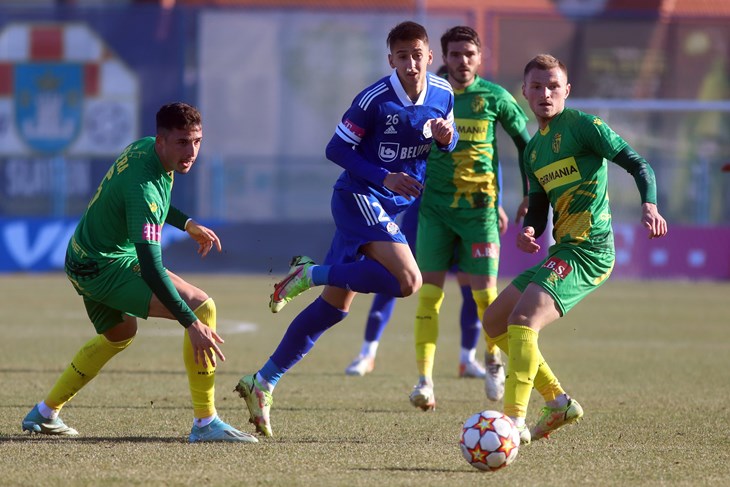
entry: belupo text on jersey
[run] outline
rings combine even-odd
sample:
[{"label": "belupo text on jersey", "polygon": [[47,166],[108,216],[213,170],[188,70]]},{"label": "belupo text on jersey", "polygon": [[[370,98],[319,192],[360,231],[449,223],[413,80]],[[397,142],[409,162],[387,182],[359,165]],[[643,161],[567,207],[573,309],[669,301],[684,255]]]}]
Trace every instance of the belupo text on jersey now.
[{"label": "belupo text on jersey", "polygon": [[381,142],[379,146],[378,153],[379,158],[384,162],[388,163],[393,161],[397,158],[403,160],[417,158],[421,156],[426,156],[432,147],[430,143],[413,146],[401,147],[399,143],[389,142]]}]

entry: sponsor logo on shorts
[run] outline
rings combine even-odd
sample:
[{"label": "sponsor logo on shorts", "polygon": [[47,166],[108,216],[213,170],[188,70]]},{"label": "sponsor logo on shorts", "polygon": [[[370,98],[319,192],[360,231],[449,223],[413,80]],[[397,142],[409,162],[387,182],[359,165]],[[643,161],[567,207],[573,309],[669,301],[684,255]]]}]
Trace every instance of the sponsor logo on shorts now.
[{"label": "sponsor logo on shorts", "polygon": [[500,247],[499,244],[493,243],[485,243],[478,243],[472,244],[472,258],[499,258]]},{"label": "sponsor logo on shorts", "polygon": [[392,235],[394,235],[400,232],[398,225],[394,222],[391,221],[387,223],[386,228],[387,232]]},{"label": "sponsor logo on shorts", "polygon": [[572,271],[572,267],[568,264],[560,259],[556,257],[551,257],[544,263],[542,267],[552,270],[554,274],[563,279]]},{"label": "sponsor logo on shorts", "polygon": [[161,235],[162,225],[147,223],[143,225],[143,239],[147,241],[152,241],[161,242]]}]

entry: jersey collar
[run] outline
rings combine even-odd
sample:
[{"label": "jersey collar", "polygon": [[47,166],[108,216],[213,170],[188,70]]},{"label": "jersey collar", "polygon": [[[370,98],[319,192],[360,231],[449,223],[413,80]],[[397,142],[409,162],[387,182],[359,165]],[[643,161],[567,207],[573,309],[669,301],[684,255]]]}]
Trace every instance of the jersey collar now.
[{"label": "jersey collar", "polygon": [[394,69],[390,77],[390,82],[396,94],[401,102],[404,106],[423,105],[424,103],[429,84],[428,79],[429,74],[427,73],[426,83],[424,88],[420,94],[418,99],[415,103],[410,99],[402,85],[395,69]]}]

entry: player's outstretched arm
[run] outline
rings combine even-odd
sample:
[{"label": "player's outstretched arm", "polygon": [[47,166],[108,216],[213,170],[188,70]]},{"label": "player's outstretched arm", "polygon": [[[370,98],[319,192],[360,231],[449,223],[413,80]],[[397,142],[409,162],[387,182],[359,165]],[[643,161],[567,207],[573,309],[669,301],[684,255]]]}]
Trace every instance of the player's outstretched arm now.
[{"label": "player's outstretched arm", "polygon": [[201,257],[205,257],[213,247],[215,245],[219,253],[222,251],[222,246],[219,237],[210,229],[198,223],[191,219],[187,223],[185,227],[186,232],[199,244],[198,253]]},{"label": "player's outstretched arm", "polygon": [[668,226],[666,221],[659,213],[656,205],[652,203],[642,203],[642,223],[649,231],[648,237],[651,239],[664,236],[668,231]]}]

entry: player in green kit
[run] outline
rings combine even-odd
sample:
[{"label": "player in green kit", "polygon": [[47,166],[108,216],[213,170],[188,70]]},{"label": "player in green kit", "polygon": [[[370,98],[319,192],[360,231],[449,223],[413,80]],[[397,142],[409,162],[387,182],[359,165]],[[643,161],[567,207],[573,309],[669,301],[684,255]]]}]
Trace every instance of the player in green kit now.
[{"label": "player in green kit", "polygon": [[[598,117],[565,107],[570,88],[566,66],[552,55],[540,54],[525,66],[523,92],[540,128],[525,148],[524,161],[529,181],[529,206],[522,231],[517,238],[517,248],[532,254],[541,249],[536,239],[545,231],[549,207],[553,209],[553,235],[555,242],[544,260],[516,277],[485,312],[483,322],[485,331],[509,357],[504,399],[504,413],[511,417],[520,430],[522,443],[546,437],[560,427],[577,421],[584,415],[581,406],[565,392],[543,357],[538,346],[538,333],[546,326],[562,316],[609,277],[614,266],[615,254],[607,187],[607,160],[618,164],[633,176],[641,197],[642,223],[647,229],[649,238],[663,237],[667,232],[667,223],[657,210],[655,174],[648,163]],[[547,402],[531,431],[526,426],[526,412],[533,386]]]},{"label": "player in green kit", "polygon": [[167,223],[188,233],[199,245],[198,253],[204,257],[214,246],[221,251],[220,240],[213,231],[197,223],[170,204],[174,173],[187,174],[196,160],[202,139],[202,122],[198,109],[183,103],[173,103],[160,108],[157,114],[157,136],[144,138],[130,144],[111,166],[77,226],[68,246],[65,265],[67,276],[82,299],[98,335],[80,349],[43,401],[34,406],[22,422],[22,429],[34,433],[59,436],[76,436],[78,432],[64,424],[58,415],[61,408],[82,388],[93,379],[110,359],[130,345],[137,333],[137,318],[158,317],[177,320],[184,328],[183,353],[193,403],[194,421],[188,441],[258,442],[255,437],[239,431],[222,421],[217,415],[214,402],[215,359],[226,360],[218,345],[224,342],[216,332],[216,309],[214,301],[204,292],[163,267],[160,242],[163,224]]},{"label": "player in green kit", "polygon": [[[447,69],[447,78],[454,90],[455,98],[454,112],[457,129],[464,134],[451,154],[431,152],[426,171],[426,182],[419,211],[416,250],[417,261],[424,283],[420,291],[415,323],[416,358],[419,378],[410,395],[411,404],[425,411],[436,408],[433,387],[433,367],[439,327],[439,314],[444,295],[445,276],[455,261],[460,271],[467,276],[479,317],[497,296],[497,278],[500,245],[499,222],[499,193],[496,124],[500,124],[511,137],[521,155],[529,137],[526,128],[527,117],[512,95],[503,88],[478,76],[482,56],[480,40],[476,31],[468,26],[455,26],[441,36],[443,60]],[[504,369],[499,348],[487,338],[485,387],[489,400],[501,400],[504,388]],[[461,363],[473,362],[475,349],[463,349]],[[520,158],[520,169],[524,195],[527,190]],[[526,202],[518,211],[518,219],[526,210]]]}]

